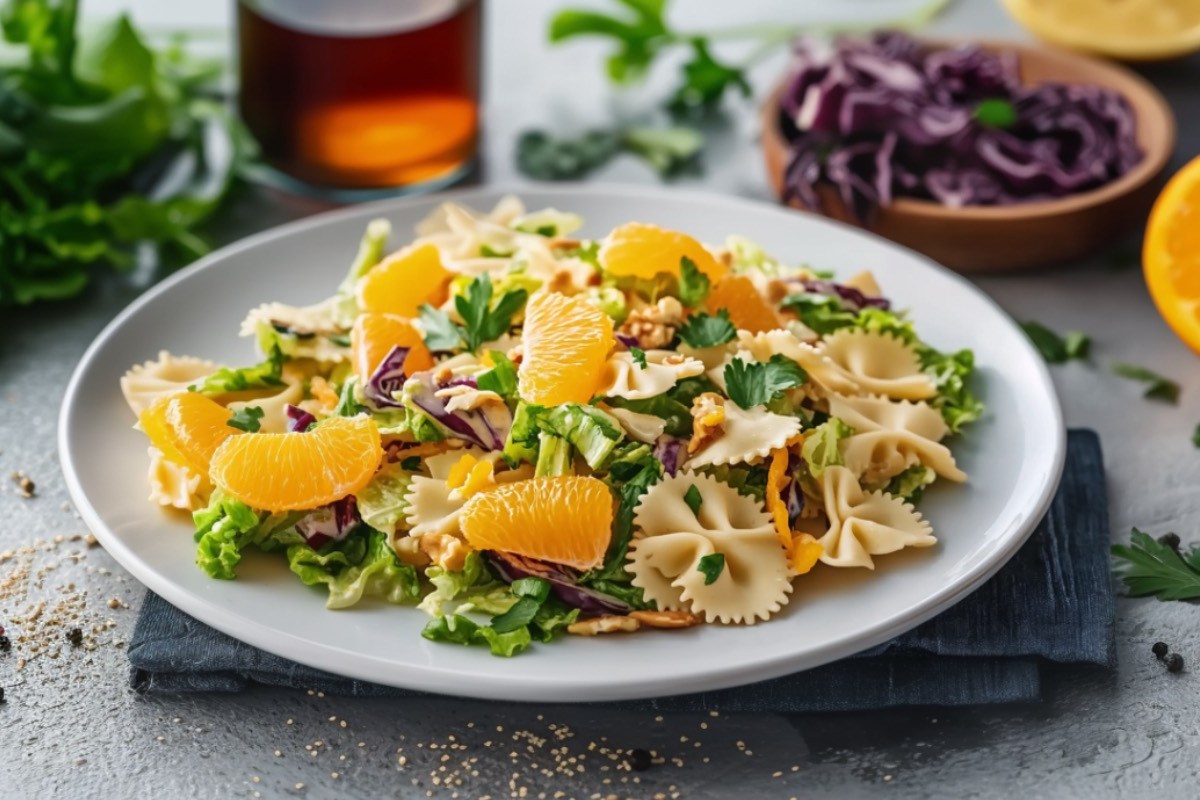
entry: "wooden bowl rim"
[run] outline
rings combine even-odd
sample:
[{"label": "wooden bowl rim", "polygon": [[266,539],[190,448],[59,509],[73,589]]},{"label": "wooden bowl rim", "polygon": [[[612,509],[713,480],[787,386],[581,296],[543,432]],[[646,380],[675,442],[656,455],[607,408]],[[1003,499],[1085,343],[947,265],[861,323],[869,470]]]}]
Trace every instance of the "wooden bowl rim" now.
[{"label": "wooden bowl rim", "polygon": [[[896,197],[883,211],[888,213],[933,219],[965,219],[991,221],[1027,219],[1065,214],[1096,206],[1136,190],[1160,174],[1166,167],[1174,150],[1176,131],[1174,115],[1162,94],[1141,76],[1123,66],[1053,47],[992,39],[921,39],[922,43],[935,48],[948,48],[972,44],[990,51],[1012,50],[1023,60],[1028,56],[1074,63],[1096,73],[1106,73],[1129,88],[1120,90],[1133,105],[1131,94],[1139,94],[1150,114],[1137,113],[1135,120],[1138,133],[1148,124],[1162,129],[1162,138],[1152,139],[1151,147],[1146,147],[1142,159],[1128,172],[1115,180],[1085,192],[1054,199],[1025,202],[1002,206],[974,206],[952,207],[934,201],[908,197]],[[764,148],[773,146],[786,151],[790,148],[778,124],[778,102],[789,81],[786,74],[770,93],[761,110]]]}]

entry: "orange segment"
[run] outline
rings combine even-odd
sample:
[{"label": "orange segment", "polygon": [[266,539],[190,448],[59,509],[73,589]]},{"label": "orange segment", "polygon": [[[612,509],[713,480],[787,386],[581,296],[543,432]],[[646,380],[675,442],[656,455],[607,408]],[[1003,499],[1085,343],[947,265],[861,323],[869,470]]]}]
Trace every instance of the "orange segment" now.
[{"label": "orange segment", "polygon": [[405,361],[405,370],[407,375],[432,368],[434,363],[432,355],[425,345],[422,335],[408,319],[393,314],[373,313],[359,314],[351,331],[351,346],[355,373],[364,384],[394,346],[410,347],[410,351]]},{"label": "orange segment", "polygon": [[422,304],[440,305],[447,297],[449,283],[454,275],[442,266],[439,252],[434,244],[426,244],[418,247],[404,250],[388,258],[373,268],[356,284],[356,295],[360,309],[367,312],[389,313],[405,317],[416,317]]},{"label": "orange segment", "polygon": [[372,418],[362,417],[333,417],[306,433],[251,433],[232,437],[218,447],[212,459],[210,476],[214,484],[231,496],[256,509],[275,511],[310,509],[330,503],[362,489],[374,475],[383,455],[379,430]]},{"label": "orange segment", "polygon": [[618,277],[631,277],[650,280],[663,273],[679,277],[682,257],[690,258],[699,270],[713,282],[725,275],[727,268],[702,246],[699,241],[685,233],[661,228],[650,224],[632,222],[613,229],[599,253],[600,266],[609,274]]},{"label": "orange segment", "polygon": [[1027,0],[1001,0],[1014,18],[1038,37],[1059,46],[1133,60],[1156,60],[1170,58],[1200,50],[1200,3],[1192,0]]},{"label": "orange segment", "polygon": [[497,550],[585,570],[600,566],[609,543],[614,511],[612,494],[604,483],[592,477],[560,476],[556,477],[539,477],[500,486],[492,490],[474,495],[464,507],[460,519],[460,527],[469,544],[476,549]]},{"label": "orange segment", "polygon": [[711,314],[724,307],[729,311],[731,321],[739,329],[757,333],[781,328],[782,324],[776,311],[757,290],[749,277],[736,275],[728,275],[713,286],[706,300],[706,308]]},{"label": "orange segment", "polygon": [[786,470],[788,465],[789,457],[787,449],[779,448],[772,452],[766,483],[766,507],[772,518],[777,534],[783,547],[790,548],[792,543],[792,537],[787,508],[782,496],[782,490],[787,482]]},{"label": "orange segment", "polygon": [[598,389],[607,357],[615,345],[612,321],[608,316],[584,300],[555,293],[541,292],[531,298],[526,307],[523,334],[523,357],[518,374],[520,396],[527,402],[547,406],[573,402],[588,403]]},{"label": "orange segment", "polygon": [[171,461],[206,473],[214,453],[223,441],[240,432],[227,424],[233,413],[202,393],[186,391],[158,399],[139,416],[140,425],[153,444]]},{"label": "orange segment", "polygon": [[824,553],[823,547],[817,539],[808,533],[798,533],[792,541],[789,550],[789,563],[792,570],[796,575],[804,574],[810,571]]},{"label": "orange segment", "polygon": [[1171,179],[1158,198],[1150,215],[1143,248],[1143,268],[1149,291],[1161,314],[1178,336],[1194,350],[1200,354],[1200,158],[1195,158]]}]

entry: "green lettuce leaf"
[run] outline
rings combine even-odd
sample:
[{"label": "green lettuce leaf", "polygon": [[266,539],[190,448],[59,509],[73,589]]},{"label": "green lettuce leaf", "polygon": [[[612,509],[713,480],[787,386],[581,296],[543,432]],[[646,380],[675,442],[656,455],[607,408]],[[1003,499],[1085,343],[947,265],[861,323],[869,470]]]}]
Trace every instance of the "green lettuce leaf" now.
[{"label": "green lettuce leaf", "polygon": [[855,431],[835,416],[805,433],[805,439],[801,449],[802,455],[813,478],[819,479],[827,467],[845,464],[840,449],[840,442]]},{"label": "green lettuce leaf", "polygon": [[564,438],[542,431],[539,435],[539,444],[535,470],[535,477],[574,475],[572,467],[572,448],[569,442]]},{"label": "green lettuce leaf", "polygon": [[916,504],[921,500],[925,487],[933,483],[936,478],[936,473],[931,469],[920,464],[916,464],[897,475],[885,486],[885,491],[900,497],[911,503]]},{"label": "green lettuce leaf", "polygon": [[515,366],[505,353],[497,350],[491,350],[490,355],[493,365],[492,369],[485,371],[477,376],[477,388],[482,391],[492,391],[506,399],[516,398],[518,385],[517,371]]},{"label": "green lettuce leaf", "polygon": [[266,360],[258,365],[241,368],[222,368],[194,384],[189,386],[189,390],[211,395],[242,391],[252,389],[281,386],[283,382],[281,376],[282,367],[285,359],[281,350],[275,345]]},{"label": "green lettuce leaf", "polygon": [[208,506],[193,513],[198,566],[211,577],[229,581],[236,577],[236,567],[242,557],[242,551],[251,546],[266,550],[274,549],[284,542],[290,541],[288,535],[303,540],[292,528],[303,513],[260,514],[242,502],[226,496],[219,489],[213,493]]},{"label": "green lettuce leaf", "polygon": [[572,445],[593,469],[598,468],[624,437],[621,427],[613,418],[598,408],[591,406],[569,403],[542,410],[535,414],[538,427],[543,431],[563,438]]},{"label": "green lettuce leaf", "polygon": [[324,585],[328,592],[326,608],[337,609],[353,606],[365,597],[376,598],[395,604],[415,602],[420,594],[420,583],[414,568],[399,561],[389,545],[385,534],[366,526],[361,526],[343,540],[325,545],[318,551],[306,544],[296,544],[287,549],[288,566],[305,584],[311,586]]},{"label": "green lettuce leaf", "polygon": [[502,657],[511,657],[525,650],[533,641],[528,627],[521,627],[506,633],[500,633],[487,626],[480,626],[469,618],[458,614],[438,618],[430,621],[423,630],[421,636],[432,641],[456,643],[462,645],[487,645],[493,654]]},{"label": "green lettuce leaf", "polygon": [[617,397],[608,398],[604,401],[614,407],[659,417],[666,421],[665,433],[682,438],[691,437],[693,422],[689,407],[668,395],[664,394],[653,397],[635,400]]},{"label": "green lettuce leaf", "polygon": [[449,607],[454,604],[458,613],[475,610],[491,614],[505,613],[518,599],[508,591],[507,586],[493,577],[487,570],[480,553],[472,552],[466,557],[462,571],[449,571],[437,565],[426,568],[425,576],[434,589],[422,599],[419,608],[435,618],[445,616]]},{"label": "green lettuce leaf", "polygon": [[377,530],[386,533],[393,532],[408,510],[406,494],[412,482],[412,475],[398,464],[389,464],[378,471],[368,484],[355,495],[360,516],[364,523]]}]

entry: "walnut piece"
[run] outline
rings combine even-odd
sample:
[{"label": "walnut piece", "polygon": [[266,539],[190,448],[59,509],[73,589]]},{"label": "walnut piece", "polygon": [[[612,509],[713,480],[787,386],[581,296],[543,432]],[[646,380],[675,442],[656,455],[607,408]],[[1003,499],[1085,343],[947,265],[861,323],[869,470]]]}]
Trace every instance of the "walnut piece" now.
[{"label": "walnut piece", "polygon": [[686,611],[633,611],[628,615],[648,627],[661,628],[686,628],[703,623],[703,617]]},{"label": "walnut piece", "polygon": [[718,393],[706,392],[697,396],[693,401],[691,412],[693,419],[693,437],[689,440],[687,451],[689,455],[694,454],[718,439],[724,434],[725,411],[724,400]]},{"label": "walnut piece", "polygon": [[447,570],[457,572],[462,570],[465,565],[465,560],[470,551],[469,547],[460,539],[452,534],[446,533],[431,532],[421,535],[419,548],[435,563]]},{"label": "walnut piece", "polygon": [[639,630],[641,624],[637,619],[630,616],[618,616],[612,615],[581,620],[571,624],[567,629],[568,633],[577,635],[590,636],[601,634],[619,632],[631,632]]},{"label": "walnut piece", "polygon": [[683,321],[683,307],[677,299],[672,297],[664,297],[654,305],[633,309],[620,328],[620,332],[637,340],[643,350],[663,348],[670,344]]}]

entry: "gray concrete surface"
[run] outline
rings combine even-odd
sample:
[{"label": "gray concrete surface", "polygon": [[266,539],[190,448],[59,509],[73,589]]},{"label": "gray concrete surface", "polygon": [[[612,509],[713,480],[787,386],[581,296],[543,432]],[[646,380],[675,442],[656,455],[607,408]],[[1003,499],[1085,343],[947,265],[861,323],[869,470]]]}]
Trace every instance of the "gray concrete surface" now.
[{"label": "gray concrete surface", "polygon": [[[1167,675],[1149,654],[1149,643],[1162,638],[1200,666],[1195,605],[1123,599],[1118,606],[1119,669],[1112,673],[1067,669],[1052,671],[1044,702],[1032,706],[910,710],[826,716],[668,716],[588,708],[544,708],[442,699],[410,701],[325,698],[298,691],[257,690],[234,696],[136,697],[128,689],[124,649],[143,590],[103,552],[80,539],[86,532],[68,503],[56,460],[54,436],[58,405],[71,369],[89,341],[137,290],[110,278],[77,302],[4,314],[0,361],[0,472],[23,471],[37,483],[34,498],[21,498],[6,477],[0,488],[0,554],[0,606],[0,626],[44,600],[42,615],[19,626],[35,634],[17,650],[46,649],[18,670],[19,652],[0,657],[0,681],[9,702],[0,706],[0,798],[251,797],[665,797],[1122,798],[1192,798],[1200,795],[1200,684],[1194,674]],[[1114,540],[1125,538],[1131,525],[1195,537],[1200,459],[1189,438],[1200,417],[1200,374],[1195,357],[1168,332],[1149,302],[1137,266],[1135,241],[1089,263],[1035,275],[983,278],[978,283],[1017,317],[1091,332],[1096,362],[1054,369],[1068,424],[1099,429],[1106,452]],[[599,78],[598,50],[584,45],[547,51],[541,33],[550,2],[490,3],[488,128],[484,180],[510,181],[512,136],[528,125],[584,124],[639,112],[654,88],[613,99]],[[693,183],[748,196],[767,196],[753,137],[752,113],[744,109],[714,129],[707,174]],[[1148,69],[1147,74],[1167,91],[1180,118],[1180,161],[1200,143],[1200,59]],[[216,227],[223,242],[318,207],[247,190],[226,210]],[[678,11],[693,25],[794,18],[806,5],[774,0],[721,4],[679,0]],[[1136,387],[1107,374],[1113,359],[1147,364],[1179,380],[1185,388],[1178,408],[1143,402]],[[940,32],[1020,36],[991,0],[960,0],[935,25]],[[158,24],[222,24],[229,13],[223,4],[142,3],[133,4]],[[657,748],[669,761],[641,774],[620,770],[608,752],[629,747]],[[600,177],[611,180],[650,181],[638,164],[621,163]],[[66,628],[81,623],[88,634],[83,648],[71,648],[62,637]],[[761,87],[778,63],[755,72]],[[121,3],[89,3],[92,14]]]}]

